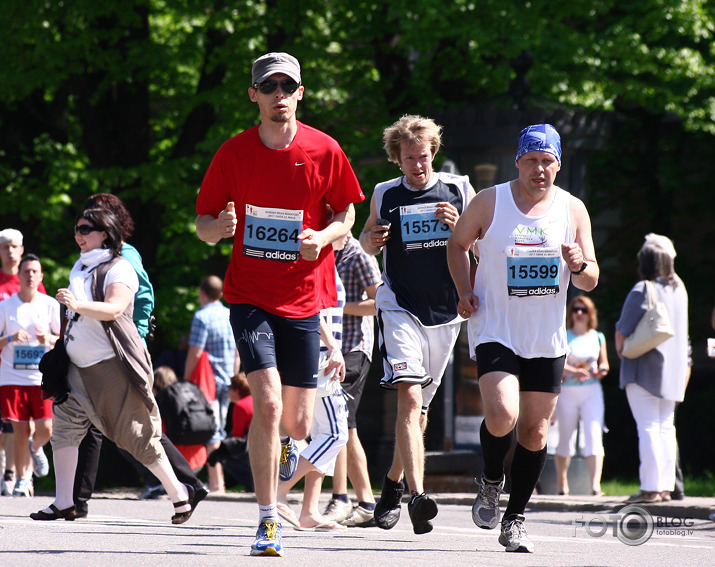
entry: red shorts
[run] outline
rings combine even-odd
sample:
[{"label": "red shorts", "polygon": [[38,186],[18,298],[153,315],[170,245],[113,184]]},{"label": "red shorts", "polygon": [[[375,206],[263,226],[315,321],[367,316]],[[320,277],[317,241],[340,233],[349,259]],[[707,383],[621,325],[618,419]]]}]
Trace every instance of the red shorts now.
[{"label": "red shorts", "polygon": [[35,420],[46,419],[52,419],[52,400],[43,400],[41,386],[29,386],[5,385],[0,387],[0,414],[4,421],[8,421],[29,422],[30,418]]}]

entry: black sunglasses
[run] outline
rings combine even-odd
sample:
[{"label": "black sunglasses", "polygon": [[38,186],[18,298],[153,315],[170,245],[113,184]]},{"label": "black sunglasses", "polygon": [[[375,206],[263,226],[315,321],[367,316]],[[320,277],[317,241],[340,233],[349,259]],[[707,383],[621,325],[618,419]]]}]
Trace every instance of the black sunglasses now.
[{"label": "black sunglasses", "polygon": [[84,224],[86,225],[74,225],[74,232],[85,236],[89,234],[94,231],[103,231],[103,228]]},{"label": "black sunglasses", "polygon": [[290,95],[296,92],[300,84],[292,79],[278,81],[274,80],[269,80],[254,84],[253,87],[259,90],[264,94],[272,94],[277,88],[279,84],[283,92]]},{"label": "black sunglasses", "polygon": [[573,309],[572,307],[572,312],[577,313],[586,313],[588,312],[587,308],[583,307],[574,307]]}]

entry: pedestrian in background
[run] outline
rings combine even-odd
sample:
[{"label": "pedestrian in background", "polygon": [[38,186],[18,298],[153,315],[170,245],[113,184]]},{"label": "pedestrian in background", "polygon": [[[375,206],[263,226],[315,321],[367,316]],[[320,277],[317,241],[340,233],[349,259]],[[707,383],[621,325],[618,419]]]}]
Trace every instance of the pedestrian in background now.
[{"label": "pedestrian in background", "polygon": [[601,479],[604,456],[603,436],[604,428],[604,401],[601,381],[609,372],[606,342],[604,334],[596,330],[598,325],[598,313],[594,303],[588,296],[580,295],[571,300],[567,309],[567,338],[570,352],[565,361],[562,385],[555,412],[559,441],[555,454],[555,462],[557,474],[557,489],[559,494],[569,494],[568,474],[571,458],[575,453],[580,420],[583,426],[584,451],[590,475],[591,491],[593,496],[602,496]]},{"label": "pedestrian in background", "polygon": [[[212,402],[216,421],[216,432],[207,445],[208,453],[217,449],[226,435],[225,429],[229,400],[228,392],[232,376],[238,373],[240,363],[231,326],[229,309],[221,302],[223,295],[223,281],[218,276],[210,275],[201,280],[198,292],[200,307],[193,316],[191,327],[191,332],[183,376],[185,381],[191,381],[191,376],[203,353],[207,353],[215,381],[215,398]],[[226,492],[222,466],[218,463],[214,466],[209,465],[209,491],[220,494]]]},{"label": "pedestrian in background", "polygon": [[[346,301],[343,313],[342,350],[346,366],[346,376],[342,386],[347,396],[348,418],[348,442],[338,455],[332,480],[333,494],[323,513],[324,517],[340,522],[349,527],[363,527],[374,526],[374,515],[375,501],[369,476],[366,455],[357,431],[357,414],[372,359],[374,345],[375,305],[375,296],[381,281],[380,269],[376,259],[364,251],[357,240],[349,234],[344,248],[336,250],[336,266],[346,291]],[[349,498],[347,487],[348,477],[358,502],[353,506]]]},{"label": "pedestrian in background", "polygon": [[666,492],[668,498],[675,485],[676,450],[677,444],[674,418],[676,403],[683,401],[689,373],[688,295],[683,282],[674,271],[675,249],[671,240],[666,236],[649,233],[637,255],[639,280],[630,291],[623,305],[620,317],[616,324],[615,343],[617,353],[621,358],[625,340],[633,332],[648,308],[648,282],[652,283],[659,301],[665,305],[675,334],[657,347],[634,359],[622,357],[620,369],[620,387],[625,390],[638,432],[640,491],[627,500],[631,503],[648,503],[661,502]]}]

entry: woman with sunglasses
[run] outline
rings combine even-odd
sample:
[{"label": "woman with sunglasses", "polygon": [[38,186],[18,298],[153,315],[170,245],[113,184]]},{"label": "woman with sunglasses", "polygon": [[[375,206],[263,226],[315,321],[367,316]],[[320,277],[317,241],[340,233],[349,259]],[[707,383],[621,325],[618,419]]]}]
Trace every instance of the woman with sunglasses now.
[{"label": "woman with sunglasses", "polygon": [[[154,292],[140,254],[134,246],[126,242],[134,232],[135,224],[131,215],[120,198],[110,193],[97,193],[90,196],[85,203],[85,209],[106,209],[116,216],[122,231],[121,255],[133,266],[138,278],[138,290],[134,296],[133,320],[142,339],[146,338],[150,331],[150,321],[154,305]],[[102,434],[92,425],[79,448],[79,457],[75,481],[75,502],[77,517],[86,517],[88,513],[88,502],[91,498],[94,490],[102,443]],[[200,468],[205,462],[205,451],[189,463],[164,432],[160,440],[174,471],[180,481],[193,487],[195,496],[191,503],[193,508],[208,495],[208,490],[204,484],[193,472],[194,468]],[[139,463],[125,452],[120,453],[129,460],[145,481],[147,487],[138,499],[154,499],[164,493],[161,483]],[[82,225],[79,230],[89,233],[91,227]]]},{"label": "woman with sunglasses", "polygon": [[158,408],[152,392],[151,359],[132,319],[134,296],[138,288],[137,274],[129,262],[121,256],[123,236],[121,224],[115,215],[105,209],[86,209],[77,216],[74,236],[82,254],[71,271],[69,288],[58,289],[57,300],[68,308],[68,321],[64,336],[67,353],[71,362],[67,377],[70,394],[66,401],[53,405],[53,433],[52,442],[56,482],[56,496],[52,505],[30,516],[35,520],[76,519],[73,491],[79,446],[91,424],[147,467],[162,483],[174,506],[172,523],[179,524],[188,520],[192,513],[193,488],[179,482],[169,463],[161,443],[161,422]]},{"label": "woman with sunglasses", "polygon": [[577,296],[570,301],[567,312],[567,336],[570,352],[565,363],[561,391],[555,412],[559,437],[559,442],[555,456],[557,476],[557,486],[559,494],[569,494],[568,473],[571,457],[576,451],[576,434],[580,419],[583,424],[584,451],[590,475],[591,491],[594,496],[601,496],[601,477],[604,455],[602,435],[604,430],[604,399],[600,380],[608,374],[609,368],[605,338],[604,334],[596,330],[598,323],[597,310],[592,300],[586,296]]}]

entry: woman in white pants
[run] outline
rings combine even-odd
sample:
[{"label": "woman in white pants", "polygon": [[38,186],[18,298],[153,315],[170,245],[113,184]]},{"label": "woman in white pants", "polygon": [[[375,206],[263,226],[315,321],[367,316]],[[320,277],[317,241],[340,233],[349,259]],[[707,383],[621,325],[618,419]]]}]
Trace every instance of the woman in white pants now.
[{"label": "woman in white pants", "polygon": [[635,359],[622,358],[620,370],[620,387],[625,390],[638,432],[640,465],[639,469],[640,492],[629,498],[630,503],[648,503],[669,500],[675,481],[676,437],[674,418],[675,404],[683,400],[689,374],[688,355],[688,297],[683,282],[674,271],[675,248],[670,238],[650,233],[645,238],[645,242],[638,254],[640,280],[629,293],[623,306],[620,318],[616,325],[616,351],[620,357],[625,339],[633,332],[647,308],[646,280],[653,282],[659,300],[666,305],[675,334],[656,348]]},{"label": "woman in white pants", "polygon": [[604,401],[601,380],[609,371],[605,336],[596,329],[598,322],[596,306],[588,296],[577,296],[570,301],[567,311],[567,336],[570,352],[565,363],[562,386],[555,412],[559,436],[559,442],[555,456],[557,475],[557,486],[559,494],[569,494],[569,487],[567,478],[571,457],[576,451],[576,435],[580,419],[583,423],[584,451],[590,474],[591,488],[593,496],[601,496],[601,477],[604,455],[603,439],[604,421]]}]

